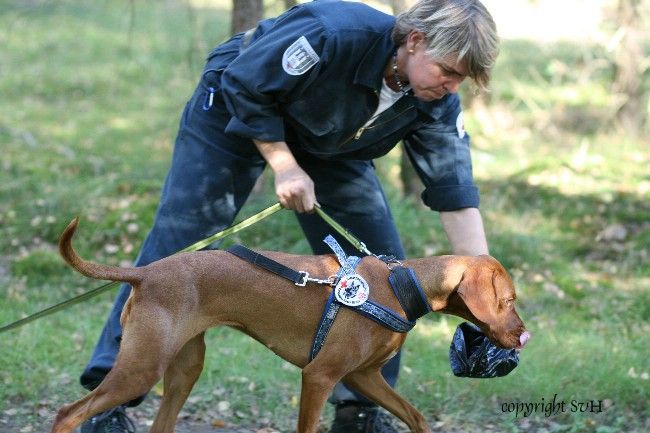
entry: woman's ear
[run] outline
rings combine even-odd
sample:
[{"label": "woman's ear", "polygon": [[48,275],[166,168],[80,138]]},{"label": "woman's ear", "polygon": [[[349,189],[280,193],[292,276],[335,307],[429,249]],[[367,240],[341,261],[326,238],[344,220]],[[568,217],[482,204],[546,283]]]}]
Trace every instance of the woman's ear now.
[{"label": "woman's ear", "polygon": [[412,30],[407,37],[406,43],[406,47],[409,52],[413,52],[417,47],[425,42],[425,37],[424,33],[416,30]]}]

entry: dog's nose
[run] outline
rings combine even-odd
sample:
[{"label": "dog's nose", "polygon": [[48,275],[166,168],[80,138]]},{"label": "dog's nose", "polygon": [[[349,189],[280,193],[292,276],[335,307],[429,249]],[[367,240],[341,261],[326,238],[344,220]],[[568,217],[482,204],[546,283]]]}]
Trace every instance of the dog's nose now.
[{"label": "dog's nose", "polygon": [[520,348],[523,348],[531,337],[531,335],[528,331],[524,331],[520,336],[519,341],[520,339]]}]

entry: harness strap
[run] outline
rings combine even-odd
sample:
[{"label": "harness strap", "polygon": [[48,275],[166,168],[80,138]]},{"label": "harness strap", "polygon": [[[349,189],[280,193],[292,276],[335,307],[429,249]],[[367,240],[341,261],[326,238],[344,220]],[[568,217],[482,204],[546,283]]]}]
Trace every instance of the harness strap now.
[{"label": "harness strap", "polygon": [[328,235],[324,240],[324,241],[332,250],[336,256],[340,264],[345,275],[354,274],[354,266],[351,265],[346,254],[342,248],[332,235]]},{"label": "harness strap", "polygon": [[369,300],[359,306],[349,307],[366,317],[395,332],[402,333],[407,333],[416,325],[415,321],[405,320],[397,313],[390,309],[374,302]]},{"label": "harness strap", "polygon": [[341,305],[335,298],[334,292],[331,292],[324,309],[315,335],[312,344],[310,352],[310,361],[314,359],[323,347],[326,338],[333,324]]},{"label": "harness strap", "polygon": [[313,341],[310,353],[310,360],[314,359],[323,347],[326,338],[342,305],[355,311],[358,313],[395,332],[402,333],[407,333],[414,327],[415,322],[404,320],[395,312],[385,307],[370,300],[359,306],[351,307],[341,304],[336,300],[333,291],[328,298]]},{"label": "harness strap", "polygon": [[[310,361],[316,357],[322,348],[326,338],[334,322],[342,304],[336,298],[334,291],[332,291],[329,296],[322,314],[312,345],[310,353]],[[340,262],[347,266],[340,268],[336,275],[336,281],[339,281],[345,275],[353,273],[361,258],[354,256],[347,257],[339,245],[334,238],[329,235],[324,241],[332,248]]]},{"label": "harness strap", "polygon": [[409,321],[414,321],[432,311],[429,303],[421,287],[413,270],[402,266],[393,267],[389,275],[389,281],[396,297],[404,310]]},{"label": "harness strap", "polygon": [[298,272],[282,264],[260,254],[241,245],[234,245],[225,250],[234,255],[252,263],[293,282],[294,284],[304,286],[307,280],[308,274],[304,272]]}]

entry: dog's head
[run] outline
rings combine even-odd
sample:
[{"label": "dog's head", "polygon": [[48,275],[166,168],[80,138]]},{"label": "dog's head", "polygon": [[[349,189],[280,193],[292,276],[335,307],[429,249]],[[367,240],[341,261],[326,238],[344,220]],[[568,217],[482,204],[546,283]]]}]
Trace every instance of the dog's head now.
[{"label": "dog's head", "polygon": [[464,318],[477,325],[494,344],[504,348],[523,348],[530,336],[515,308],[516,295],[513,283],[508,273],[498,261],[490,256],[484,255],[471,258],[456,289],[450,296],[448,307],[449,312]]}]

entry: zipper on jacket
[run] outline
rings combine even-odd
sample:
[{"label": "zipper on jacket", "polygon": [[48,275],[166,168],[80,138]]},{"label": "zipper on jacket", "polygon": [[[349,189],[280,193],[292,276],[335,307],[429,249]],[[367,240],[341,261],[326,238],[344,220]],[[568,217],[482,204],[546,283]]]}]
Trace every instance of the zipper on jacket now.
[{"label": "zipper on jacket", "polygon": [[353,139],[358,140],[366,130],[375,128],[379,126],[383,125],[397,118],[414,107],[415,106],[411,105],[397,114],[393,116],[389,119],[382,121],[381,123],[373,124],[366,126],[365,125],[359,128],[354,134],[349,137],[338,146],[341,148],[348,143]]}]

